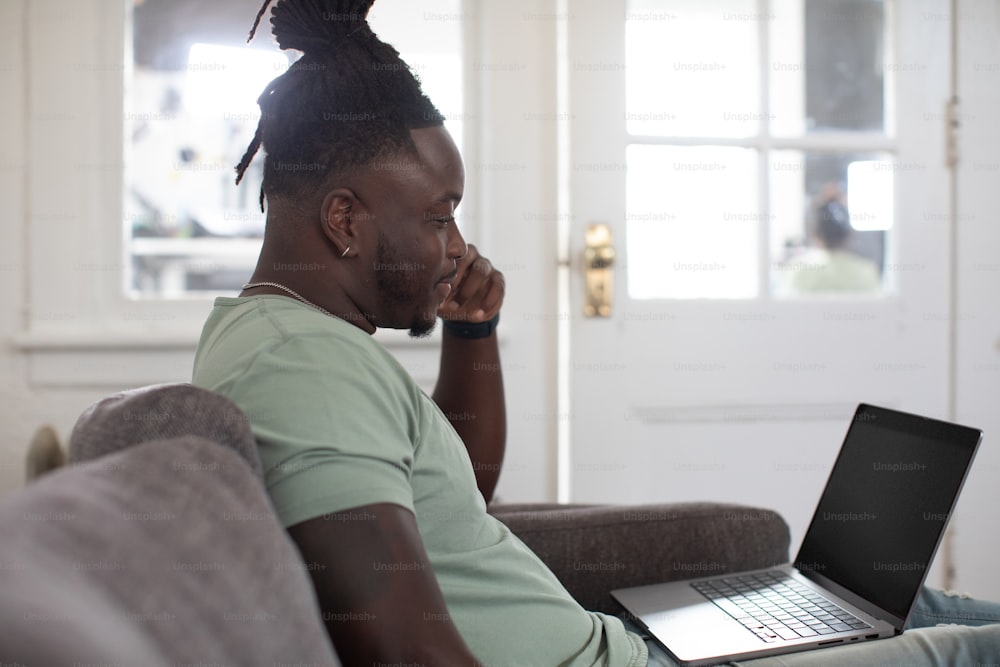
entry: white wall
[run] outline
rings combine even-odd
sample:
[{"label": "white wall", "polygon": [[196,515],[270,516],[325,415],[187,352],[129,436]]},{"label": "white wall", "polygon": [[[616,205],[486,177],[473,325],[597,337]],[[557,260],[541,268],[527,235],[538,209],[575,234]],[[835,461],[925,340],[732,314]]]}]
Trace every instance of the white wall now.
[{"label": "white wall", "polygon": [[[23,32],[16,30],[5,39],[0,41],[0,87],[8,92],[8,103],[0,106],[0,199],[4,206],[4,218],[0,226],[0,274],[3,284],[0,294],[0,334],[4,342],[0,349],[0,365],[3,381],[0,385],[0,482],[0,491],[14,488],[23,474],[20,456],[29,435],[33,419],[25,414],[34,408],[35,402],[27,395],[24,380],[24,360],[12,350],[10,341],[21,325],[23,300],[23,254],[25,214],[24,163],[25,159],[23,85]],[[6,26],[22,25],[23,3],[0,3],[0,23]]]},{"label": "white wall", "polygon": [[[33,432],[40,424],[49,423],[66,435],[82,408],[101,394],[101,389],[53,387],[39,387],[28,382],[32,358],[14,344],[14,338],[23,332],[27,321],[29,262],[29,209],[27,180],[29,123],[40,127],[53,122],[65,109],[48,109],[43,113],[27,107],[26,35],[24,30],[27,1],[0,3],[0,25],[11,27],[6,38],[0,41],[0,89],[4,90],[6,101],[0,107],[0,199],[4,207],[0,232],[0,376],[4,380],[0,384],[0,495],[21,486],[24,475],[24,452]],[[74,179],[73,160],[67,159],[65,163],[52,165],[51,178],[44,186],[52,199],[62,196],[64,181]],[[66,221],[38,219],[33,224],[55,243]]]},{"label": "white wall", "polygon": [[[104,186],[120,178],[121,92],[117,100],[104,88],[107,81],[121,81],[121,27],[118,43],[105,41],[105,28],[124,4],[103,1],[19,0],[0,4],[0,24],[16,27],[0,46],[0,82],[8,100],[0,108],[0,192],[6,209],[0,229],[0,270],[4,286],[0,294],[0,366],[4,371],[0,399],[0,495],[23,485],[26,447],[33,433],[42,424],[52,424],[65,440],[80,411],[109,392],[145,382],[187,379],[198,327],[187,327],[188,342],[178,344],[177,330],[158,342],[156,308],[141,317],[109,316],[104,295],[116,285],[115,273],[122,261],[107,253],[115,244],[121,216],[107,213],[120,208],[120,195],[110,201]],[[107,142],[102,130],[117,125],[118,142]],[[108,62],[109,50],[118,59]]]}]

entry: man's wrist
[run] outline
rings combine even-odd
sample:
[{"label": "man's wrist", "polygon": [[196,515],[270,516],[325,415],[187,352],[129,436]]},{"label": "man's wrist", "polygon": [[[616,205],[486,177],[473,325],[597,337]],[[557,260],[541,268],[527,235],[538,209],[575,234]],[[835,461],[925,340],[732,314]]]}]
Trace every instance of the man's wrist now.
[{"label": "man's wrist", "polygon": [[444,329],[450,334],[455,337],[463,339],[479,339],[488,337],[494,333],[498,324],[500,317],[498,312],[494,317],[489,320],[478,323],[450,320],[444,320]]}]

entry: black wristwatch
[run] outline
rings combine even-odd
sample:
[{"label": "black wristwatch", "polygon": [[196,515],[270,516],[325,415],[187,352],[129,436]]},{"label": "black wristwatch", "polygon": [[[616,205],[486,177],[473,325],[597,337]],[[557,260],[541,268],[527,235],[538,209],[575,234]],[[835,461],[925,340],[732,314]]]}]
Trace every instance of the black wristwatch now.
[{"label": "black wristwatch", "polygon": [[448,320],[444,320],[444,329],[454,336],[463,339],[475,339],[486,338],[496,330],[500,317],[498,312],[494,317],[489,320],[479,323]]}]

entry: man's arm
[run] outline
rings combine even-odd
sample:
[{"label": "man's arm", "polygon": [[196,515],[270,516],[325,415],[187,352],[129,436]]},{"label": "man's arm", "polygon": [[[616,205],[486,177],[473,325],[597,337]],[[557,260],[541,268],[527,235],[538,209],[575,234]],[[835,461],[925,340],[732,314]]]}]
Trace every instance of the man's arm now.
[{"label": "man's arm", "polygon": [[416,526],[415,517],[409,510],[394,504],[374,504],[318,517],[292,526],[288,530],[311,574],[326,627],[340,659],[345,665],[410,664],[453,666],[474,666],[480,664],[465,643],[451,619]]},{"label": "man's arm", "polygon": [[[444,329],[439,376],[433,395],[434,400],[447,417],[465,444],[472,462],[478,488],[487,502],[491,501],[499,477],[504,455],[506,438],[506,413],[502,375],[496,331],[484,338],[463,339]],[[468,245],[468,252],[460,263],[452,292],[439,309],[439,314],[445,319],[476,323],[488,321],[498,313],[503,301],[505,287],[502,273],[494,269],[488,260],[479,255],[474,245]]]}]

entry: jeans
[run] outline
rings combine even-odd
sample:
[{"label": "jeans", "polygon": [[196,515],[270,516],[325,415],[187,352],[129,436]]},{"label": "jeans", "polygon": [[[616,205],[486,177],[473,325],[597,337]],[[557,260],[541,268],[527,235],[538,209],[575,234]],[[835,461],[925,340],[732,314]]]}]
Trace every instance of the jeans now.
[{"label": "jeans", "polygon": [[[924,588],[918,597],[903,634],[892,638],[730,663],[747,667],[811,667],[852,666],[906,667],[927,665],[985,667],[1000,665],[1000,604]],[[676,667],[676,662],[651,638],[647,642],[650,667]]]}]

